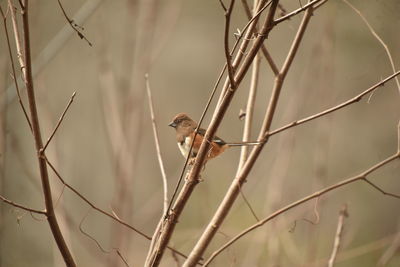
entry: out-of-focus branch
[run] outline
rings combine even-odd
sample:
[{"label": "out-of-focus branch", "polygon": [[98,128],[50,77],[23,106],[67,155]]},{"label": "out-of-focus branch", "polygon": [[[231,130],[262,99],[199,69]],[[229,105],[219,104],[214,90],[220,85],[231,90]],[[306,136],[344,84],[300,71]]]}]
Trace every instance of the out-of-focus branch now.
[{"label": "out-of-focus branch", "polygon": [[[394,256],[395,256],[398,251],[400,247],[400,231],[398,231],[397,234],[395,234],[392,242],[391,243],[382,255],[378,261],[377,266],[387,266],[387,265]],[[397,230],[400,230],[400,227],[398,227]]]},{"label": "out-of-focus branch", "polygon": [[[28,124],[31,131],[32,133],[32,126],[26,109],[21,97],[20,90],[18,85],[15,66],[11,48],[10,39],[6,22],[6,17],[0,5],[0,11],[1,15],[2,15],[4,28],[6,37],[9,56],[11,62],[12,74],[18,98],[19,103],[24,114],[26,120]],[[11,10],[13,25],[16,24],[14,9],[12,6],[8,6],[8,10],[12,9]],[[14,34],[15,38],[19,38],[18,33],[18,29],[17,27],[15,31],[14,29]]]},{"label": "out-of-focus branch", "polygon": [[[349,2],[346,0],[341,0],[345,3],[358,14],[363,21],[366,25],[371,33],[375,38],[383,47],[387,55],[390,62],[391,66],[393,72],[396,72],[396,68],[390,51],[387,45],[382,39],[376,32],[365,17],[361,12],[360,10],[359,10]],[[396,82],[399,93],[400,93],[400,85],[399,81],[397,77],[395,77]]]},{"label": "out-of-focus branch", "polygon": [[400,153],[400,121],[399,119],[398,127],[397,131],[398,129],[398,141],[397,139],[398,143],[398,153]]},{"label": "out-of-focus branch", "polygon": [[166,214],[168,207],[168,187],[166,174],[163,162],[159,141],[157,128],[154,111],[152,96],[149,81],[148,74],[145,74],[146,83],[146,87],[148,98],[149,105],[152,124],[153,131],[156,147],[159,164],[162,176],[163,188],[164,193],[163,210],[163,214]]},{"label": "out-of-focus branch", "polygon": [[282,208],[263,219],[259,222],[244,230],[229,241],[220,248],[213,253],[210,257],[203,265],[206,266],[218,255],[227,248],[231,245],[250,232],[257,228],[262,226],[268,222],[289,210],[290,210],[312,199],[317,198],[327,193],[342,187],[346,185],[351,184],[358,181],[363,181],[370,174],[375,171],[400,157],[400,152],[398,152],[391,156],[380,162],[363,172],[358,175],[351,177],[333,185],[309,195]]},{"label": "out-of-focus branch", "polygon": [[[20,66],[23,78],[26,82],[26,63],[23,57],[23,53],[22,42],[21,42],[19,30],[16,17],[16,7],[12,4],[11,0],[8,0],[8,6],[11,14],[11,18],[13,27],[15,42],[17,54],[17,56]],[[13,78],[16,79],[16,77]]]},{"label": "out-of-focus branch", "polygon": [[[253,119],[254,108],[256,97],[258,84],[258,80],[260,64],[260,57],[261,56],[257,55],[254,60],[253,65],[249,93],[246,108],[244,120],[244,126],[242,139],[244,143],[250,141],[251,135],[251,131]],[[242,167],[247,159],[249,152],[249,146],[242,146],[241,151],[239,162],[238,173]]]},{"label": "out-of-focus branch", "polygon": [[333,267],[335,262],[338,251],[340,246],[343,231],[344,219],[349,216],[348,215],[347,209],[347,205],[345,203],[339,213],[338,223],[335,237],[333,249],[331,256],[328,262],[328,267]]}]

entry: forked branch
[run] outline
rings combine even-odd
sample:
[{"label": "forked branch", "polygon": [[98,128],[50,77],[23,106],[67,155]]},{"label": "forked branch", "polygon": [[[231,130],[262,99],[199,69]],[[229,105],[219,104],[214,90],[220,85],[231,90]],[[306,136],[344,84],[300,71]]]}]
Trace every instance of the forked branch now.
[{"label": "forked branch", "polygon": [[363,172],[358,175],[351,177],[333,185],[309,195],[280,209],[263,219],[259,222],[244,230],[222,246],[211,255],[204,264],[206,267],[217,256],[223,251],[241,238],[246,235],[250,232],[264,225],[268,222],[282,214],[298,206],[311,200],[319,197],[328,193],[344,186],[354,183],[358,181],[362,181],[370,174],[391,162],[400,158],[400,152],[393,155],[380,162]]}]

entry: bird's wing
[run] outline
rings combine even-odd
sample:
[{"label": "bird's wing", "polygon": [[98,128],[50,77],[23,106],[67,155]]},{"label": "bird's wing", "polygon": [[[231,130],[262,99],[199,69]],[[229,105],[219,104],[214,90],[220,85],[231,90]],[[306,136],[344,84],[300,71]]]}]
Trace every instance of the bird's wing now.
[{"label": "bird's wing", "polygon": [[[217,136],[214,136],[213,140],[212,141],[221,146],[223,146],[227,143],[225,141]],[[206,131],[205,129],[199,128],[198,130],[198,134],[202,135],[203,136],[205,135]]]}]

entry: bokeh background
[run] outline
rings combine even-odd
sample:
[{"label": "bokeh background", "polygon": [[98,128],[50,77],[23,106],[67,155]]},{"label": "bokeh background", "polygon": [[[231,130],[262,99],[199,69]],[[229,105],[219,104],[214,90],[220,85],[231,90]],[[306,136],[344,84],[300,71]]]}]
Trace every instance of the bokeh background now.
[{"label": "bokeh background", "polygon": [[[185,162],[176,145],[174,130],[166,126],[177,112],[186,112],[197,120],[201,115],[224,61],[223,39],[224,16],[218,1],[133,1],[79,0],[63,1],[66,12],[84,28],[83,33],[94,46],[90,46],[70,29],[56,1],[34,1],[30,3],[31,40],[35,71],[34,81],[43,139],[47,139],[74,91],[77,95],[60,128],[46,153],[66,181],[99,207],[114,212],[121,218],[151,236],[162,211],[162,186],[144,83],[144,73],[149,73],[162,154],[168,178],[170,196]],[[309,194],[357,174],[394,153],[397,148],[397,128],[400,96],[395,81],[390,81],[372,95],[342,110],[271,137],[242,190],[260,219],[274,211]],[[364,182],[357,182],[322,196],[317,203],[318,220],[315,213],[315,200],[288,212],[246,236],[218,257],[212,266],[325,266],[332,250],[339,212],[343,204],[347,204],[349,217],[345,219],[343,238],[336,266],[376,266],[399,238],[400,200],[382,194]],[[273,123],[273,129],[340,103],[356,95],[392,73],[389,61],[384,49],[373,36],[359,16],[342,1],[330,0],[315,12],[285,83]],[[117,247],[131,266],[142,266],[150,242],[95,211],[60,183],[50,170],[53,196],[65,236],[79,266],[124,266],[115,251]],[[3,28],[0,35],[1,138],[1,162],[0,193],[13,201],[39,209],[44,207],[33,139],[15,95],[5,37]],[[5,204],[0,204],[0,266],[64,266],[46,220]],[[170,245],[188,254],[220,202],[236,172],[240,149],[233,148],[208,164],[202,175],[204,181],[197,186],[178,224]],[[358,0],[350,2],[358,7],[390,49],[396,66],[399,61],[400,2],[395,0]],[[238,199],[228,217],[206,253],[205,257],[246,227],[256,222],[242,198]],[[227,141],[236,142],[241,139],[244,122],[238,119],[239,109],[245,109],[249,86],[249,74],[240,87],[218,131],[218,135]],[[280,24],[271,33],[266,44],[278,66],[282,65],[301,19],[301,15]],[[256,138],[273,85],[273,74],[262,58],[252,137]],[[396,160],[370,175],[370,180],[389,192],[400,194],[400,164]],[[236,1],[231,33],[245,26],[246,20],[241,3]],[[173,255],[167,250],[161,266],[176,266]],[[400,266],[399,248],[384,266]],[[299,8],[300,1],[280,1],[287,11]],[[96,239],[106,252],[102,252],[95,243],[79,230],[80,223],[82,229]],[[206,128],[215,105],[215,99],[204,121]],[[3,0],[0,4],[4,10],[7,2]]]}]

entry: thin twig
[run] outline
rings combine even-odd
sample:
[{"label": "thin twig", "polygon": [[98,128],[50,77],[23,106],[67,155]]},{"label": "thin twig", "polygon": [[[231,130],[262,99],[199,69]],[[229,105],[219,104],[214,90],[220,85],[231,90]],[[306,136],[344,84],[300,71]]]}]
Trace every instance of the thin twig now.
[{"label": "thin twig", "polygon": [[392,197],[400,199],[400,195],[395,194],[388,192],[386,192],[386,191],[382,189],[378,186],[373,183],[366,178],[364,178],[364,181],[380,192],[385,195],[391,196]]},{"label": "thin twig", "polygon": [[112,248],[112,250],[107,250],[102,247],[98,240],[85,231],[82,226],[83,224],[83,223],[89,214],[90,212],[90,208],[88,211],[82,219],[79,224],[79,229],[81,233],[94,242],[99,249],[104,253],[109,254],[113,251],[115,251],[118,257],[124,262],[125,266],[129,267],[129,265],[126,260],[123,256],[118,248]]},{"label": "thin twig", "polygon": [[289,210],[290,210],[312,199],[317,198],[327,193],[335,190],[349,184],[365,179],[365,177],[375,171],[400,157],[400,153],[396,153],[371,167],[358,175],[351,177],[331,186],[325,188],[319,191],[313,193],[280,209],[270,215],[259,222],[244,230],[229,241],[213,253],[210,257],[203,265],[206,266],[218,255],[224,250],[244,236],[255,229],[262,226],[268,222]]},{"label": "thin twig", "polygon": [[[12,76],[15,86],[18,98],[19,103],[24,114],[26,120],[28,124],[31,131],[32,133],[33,131],[32,126],[27,111],[23,102],[22,99],[20,92],[20,88],[19,88],[16,76],[16,72],[14,62],[13,56],[12,54],[10,41],[7,24],[6,21],[6,14],[4,14],[2,9],[0,5],[0,11],[3,18],[3,23],[6,37],[8,50],[11,63],[12,71]],[[13,11],[11,11],[13,23],[14,26],[15,15]],[[17,36],[18,32],[19,31],[14,31],[14,36]],[[10,7],[6,10],[9,10],[14,8],[9,6]]]},{"label": "thin twig", "polygon": [[76,94],[74,91],[68,103],[59,119],[57,124],[56,125],[51,134],[47,140],[42,150],[44,152],[54,136],[62,122],[65,116],[65,115],[72,103]]},{"label": "thin twig", "polygon": [[[278,75],[279,71],[279,70],[266,47],[264,43],[261,48],[261,50],[275,76]],[[247,0],[243,0],[240,2],[242,2],[244,9],[248,18],[251,19],[252,17],[252,13],[249,6],[247,2]],[[258,27],[256,25],[255,27],[255,31],[258,31]]]},{"label": "thin twig", "polygon": [[[247,199],[245,195],[242,190],[242,188],[239,188],[240,193],[242,197],[245,202],[245,203],[251,212],[253,216],[258,223],[259,219],[255,212],[250,203]],[[238,186],[240,186],[239,184]]]},{"label": "thin twig", "polygon": [[[74,31],[70,29],[70,24],[65,24],[46,44],[37,55],[33,63],[35,67],[33,70],[33,75],[34,77],[44,69],[48,67],[49,62],[57,55],[64,46],[74,32]],[[105,0],[91,0],[84,3],[73,16],[75,19],[75,21],[79,21],[80,23],[84,23],[96,10]],[[11,103],[17,95],[14,94],[15,86],[14,84],[7,87],[7,92],[9,92],[7,102]],[[21,86],[22,82],[22,76],[20,75],[17,79],[18,84]],[[20,89],[23,90],[23,88]]]},{"label": "thin twig", "polygon": [[[242,62],[244,58],[245,60],[240,69],[235,78],[236,88],[240,83],[251,64],[257,52],[263,44],[262,40],[266,39],[272,27],[266,28],[266,21],[272,21],[271,13],[269,12],[264,24],[263,28],[259,31],[253,39],[255,32],[256,26],[261,15],[264,10],[271,5],[272,1],[271,0],[266,3],[265,4],[266,0],[260,0],[258,6],[254,9],[258,12],[249,20],[240,33],[232,49],[231,56],[235,51],[238,46],[240,51],[237,53],[235,58],[232,63],[234,69],[236,70]],[[223,99],[226,95],[227,90],[229,89],[230,81],[229,79],[226,79],[224,85],[217,103],[217,108],[221,104]],[[247,48],[251,40],[254,40],[253,46],[251,48],[247,54],[246,52]],[[239,40],[243,39],[240,45],[239,47]]]},{"label": "thin twig", "polygon": [[79,29],[83,30],[83,27],[80,26],[75,23],[74,20],[70,19],[63,7],[60,0],[58,0],[58,3],[61,9],[64,16],[70,25],[73,30],[77,33],[80,38],[85,40],[88,44],[90,46],[92,46],[92,44],[84,35],[78,28],[81,28]]},{"label": "thin twig", "polygon": [[[361,12],[360,10],[359,10],[349,2],[346,0],[341,0],[345,3],[358,14],[363,21],[365,23],[369,30],[375,38],[383,47],[387,55],[390,62],[391,66],[393,72],[396,72],[396,68],[390,51],[387,45],[382,39],[376,32],[365,17]],[[400,92],[400,83],[397,77],[395,78],[399,94]]]},{"label": "thin twig", "polygon": [[84,221],[85,221],[90,212],[90,208],[85,215],[81,220],[79,224],[79,228],[80,232],[94,242],[97,246],[103,253],[107,253],[108,254],[112,252],[103,248],[99,242],[93,237],[85,231],[84,230],[82,226]]},{"label": "thin twig", "polygon": [[151,237],[138,230],[132,226],[109,213],[99,208],[84,196],[76,189],[72,186],[67,183],[61,176],[46,156],[46,162],[63,185],[73,192],[91,207],[97,211],[116,221],[122,225],[134,231],[143,237],[151,241]]},{"label": "thin twig", "polygon": [[335,262],[336,258],[340,245],[343,232],[343,228],[344,222],[345,217],[348,217],[347,206],[348,205],[344,204],[339,213],[339,217],[338,222],[336,233],[334,241],[334,244],[331,256],[328,262],[328,267],[333,267]]},{"label": "thin twig", "polygon": [[[122,225],[132,230],[148,240],[151,240],[151,237],[130,225],[116,216],[107,212],[100,208],[99,208],[84,196],[76,189],[65,181],[58,172],[53,165],[48,159],[46,156],[45,160],[62,184],[74,193],[81,199],[85,202],[92,208],[102,214],[108,217]],[[184,258],[187,258],[187,256],[173,248],[168,246],[167,248],[174,251],[176,253]]]},{"label": "thin twig", "polygon": [[315,217],[315,221],[309,220],[311,219],[303,218],[302,219],[302,220],[309,223],[313,225],[317,225],[318,224],[320,220],[320,216],[318,210],[318,206],[319,198],[316,198],[314,206],[314,210],[313,210]]},{"label": "thin twig", "polygon": [[222,1],[220,1],[220,2],[225,12],[225,21],[224,42],[224,49],[228,71],[228,75],[230,82],[230,87],[235,90],[236,86],[234,75],[234,69],[232,63],[232,57],[230,53],[229,44],[229,37],[231,16],[235,1],[236,0],[230,0],[230,4],[228,9],[227,10]]},{"label": "thin twig", "polygon": [[157,128],[155,116],[154,111],[152,96],[150,87],[148,74],[145,74],[146,87],[150,112],[151,118],[154,137],[159,164],[162,176],[163,188],[164,195],[163,208],[163,214],[167,214],[166,213],[168,209],[168,189],[167,178],[163,161],[161,153]]},{"label": "thin twig", "polygon": [[6,198],[1,195],[0,196],[0,200],[1,200],[6,203],[13,206],[30,212],[39,214],[46,215],[46,211],[38,210],[23,206],[23,205],[16,203]]},{"label": "thin twig", "polygon": [[308,3],[300,8],[291,12],[286,15],[274,20],[274,25],[276,25],[280,23],[288,20],[292,17],[306,10],[310,7],[313,7],[314,10],[318,8],[328,1],[329,0],[313,0]]},{"label": "thin twig", "polygon": [[[352,98],[340,104],[328,109],[310,116],[290,123],[277,129],[270,131],[265,135],[269,137],[285,130],[299,125],[304,123],[315,119],[328,114],[345,107],[349,105],[360,101],[364,96],[377,89],[377,88],[382,86],[387,82],[399,75],[400,75],[400,71],[397,71],[397,72],[391,75],[384,79]],[[400,128],[400,123],[399,126]]]}]

